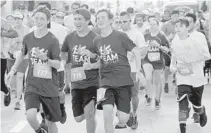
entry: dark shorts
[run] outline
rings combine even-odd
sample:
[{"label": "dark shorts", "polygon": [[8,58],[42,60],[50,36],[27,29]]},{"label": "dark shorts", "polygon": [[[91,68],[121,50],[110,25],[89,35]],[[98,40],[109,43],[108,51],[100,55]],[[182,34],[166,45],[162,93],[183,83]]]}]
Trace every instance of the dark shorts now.
[{"label": "dark shorts", "polygon": [[204,86],[197,87],[193,87],[188,85],[179,85],[178,88],[178,99],[180,99],[183,95],[187,94],[189,100],[193,105],[197,106],[201,106],[202,94],[203,94]]},{"label": "dark shorts", "polygon": [[92,86],[93,87],[89,87],[85,89],[73,89],[71,90],[72,98],[72,105],[73,115],[74,117],[81,116],[83,113],[84,115],[84,107],[88,104],[89,104],[90,101],[94,100],[95,104],[96,104],[97,91],[98,87]]},{"label": "dark shorts", "polygon": [[24,73],[25,73],[26,70],[29,64],[29,63],[28,59],[24,59],[19,65],[17,68],[17,72]]},{"label": "dark shorts", "polygon": [[131,87],[133,86],[122,86],[124,87],[112,88],[108,88],[105,93],[105,99],[102,103],[102,107],[104,105],[110,104],[114,105],[115,104],[117,108],[117,110],[118,110],[125,113],[129,114],[130,110],[131,94]]},{"label": "dark shorts", "polygon": [[42,104],[43,110],[47,120],[51,121],[52,122],[56,122],[60,121],[61,117],[60,101],[59,97],[46,97],[38,95],[38,94],[28,92],[26,93],[25,94],[24,98],[26,110],[33,109],[31,108],[35,108],[39,110],[40,108],[40,104]]}]

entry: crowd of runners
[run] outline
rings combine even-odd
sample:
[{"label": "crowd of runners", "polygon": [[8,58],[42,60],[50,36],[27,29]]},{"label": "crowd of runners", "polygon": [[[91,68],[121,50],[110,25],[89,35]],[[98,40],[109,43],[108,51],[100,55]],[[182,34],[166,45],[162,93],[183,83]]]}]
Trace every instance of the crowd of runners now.
[{"label": "crowd of runners", "polygon": [[[132,7],[115,15],[108,9],[101,9],[97,11],[90,9],[88,5],[75,2],[71,5],[71,14],[55,9],[52,9],[50,4],[42,1],[33,12],[27,14],[23,4],[17,11],[5,18],[1,18],[1,90],[4,94],[4,102],[5,106],[9,106],[11,101],[11,90],[15,87],[12,84],[15,76],[16,100],[14,110],[20,110],[21,106],[25,106],[26,112],[26,118],[29,124],[36,133],[58,133],[56,122],[66,123],[67,115],[65,109],[65,93],[71,93],[72,107],[73,114],[76,122],[86,121],[86,127],[87,133],[95,133],[96,127],[96,123],[95,114],[96,110],[103,110],[105,133],[114,133],[114,129],[123,129],[129,127],[134,130],[138,128],[137,112],[139,101],[139,91],[145,93],[146,106],[153,106],[158,111],[162,103],[161,99],[163,91],[166,93],[174,92],[177,97],[177,102],[171,104],[178,104],[179,108],[178,114],[179,125],[181,133],[186,133],[186,124],[191,108],[194,110],[193,118],[195,123],[199,123],[201,127],[205,127],[207,120],[206,109],[202,102],[204,86],[207,82],[205,76],[210,74],[211,68],[210,54],[211,48],[210,41],[208,38],[208,18],[203,17],[203,12],[190,10],[186,12],[177,10],[170,11],[166,10],[162,13],[157,11],[150,11],[136,12]],[[113,113],[115,105],[117,109],[116,115],[119,121],[118,125],[113,125],[114,118]],[[41,123],[38,122],[37,117],[39,111],[43,119]],[[19,104],[23,96],[25,105]],[[169,85],[171,82],[175,87]],[[190,102],[192,107],[188,106]]]}]

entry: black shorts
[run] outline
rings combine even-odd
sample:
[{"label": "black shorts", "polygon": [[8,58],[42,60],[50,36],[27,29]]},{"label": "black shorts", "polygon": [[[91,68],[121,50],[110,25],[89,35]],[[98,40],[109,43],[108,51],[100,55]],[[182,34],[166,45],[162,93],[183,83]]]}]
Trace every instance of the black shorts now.
[{"label": "black shorts", "polygon": [[133,86],[121,86],[123,87],[113,88],[108,88],[105,93],[105,99],[102,103],[102,106],[108,104],[116,105],[117,109],[118,110],[128,114],[130,111],[131,94],[131,87]]},{"label": "black shorts", "polygon": [[72,105],[73,115],[74,117],[81,116],[83,113],[84,115],[84,107],[88,104],[89,104],[90,101],[94,100],[95,105],[96,103],[97,91],[98,87],[94,86],[90,87],[89,87],[85,89],[73,89],[71,90],[72,98]]},{"label": "black shorts", "polygon": [[202,94],[203,94],[204,86],[197,87],[193,87],[188,85],[179,85],[178,88],[178,99],[180,99],[183,95],[187,94],[189,100],[193,105],[197,106],[201,106]]},{"label": "black shorts", "polygon": [[24,97],[25,104],[26,110],[33,109],[31,108],[36,108],[38,111],[40,108],[40,104],[42,104],[43,110],[47,120],[51,121],[52,122],[56,122],[60,121],[61,117],[60,101],[59,97],[46,97],[38,95],[38,94],[27,92]]}]

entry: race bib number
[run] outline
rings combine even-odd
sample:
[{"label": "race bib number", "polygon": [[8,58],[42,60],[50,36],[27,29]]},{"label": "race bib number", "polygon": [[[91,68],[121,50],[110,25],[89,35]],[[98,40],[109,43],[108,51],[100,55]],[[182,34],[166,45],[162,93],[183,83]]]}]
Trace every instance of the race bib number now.
[{"label": "race bib number", "polygon": [[75,68],[71,69],[71,82],[79,81],[82,80],[86,79],[86,75],[84,70],[81,66],[80,68]]},{"label": "race bib number", "polygon": [[149,51],[148,56],[149,61],[154,62],[156,61],[160,61],[160,53],[158,52],[150,52]]},{"label": "race bib number", "polygon": [[48,64],[34,64],[33,75],[34,77],[48,79],[52,79],[52,69],[50,65]]}]

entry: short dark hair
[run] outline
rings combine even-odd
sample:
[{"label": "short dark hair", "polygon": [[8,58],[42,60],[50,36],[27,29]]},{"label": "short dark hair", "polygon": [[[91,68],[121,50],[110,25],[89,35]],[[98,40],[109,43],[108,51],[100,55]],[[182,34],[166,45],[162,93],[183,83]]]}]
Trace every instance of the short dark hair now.
[{"label": "short dark hair", "polygon": [[73,2],[75,3],[72,3],[71,7],[74,5],[79,5],[77,6],[81,7],[81,4],[78,2]]},{"label": "short dark hair", "polygon": [[128,15],[130,18],[130,14],[128,12],[124,11],[123,10],[120,14],[120,16],[123,16]]},{"label": "short dark hair", "polygon": [[128,7],[127,10],[128,13],[134,13],[134,8],[130,7]]},{"label": "short dark hair", "polygon": [[180,23],[181,24],[185,25],[187,28],[189,26],[189,22],[188,19],[184,18],[180,18],[176,20],[174,24]]},{"label": "short dark hair", "polygon": [[179,11],[177,10],[173,10],[171,13],[171,15],[178,14],[179,16]]},{"label": "short dark hair", "polygon": [[109,19],[113,19],[114,15],[108,10],[106,9],[102,9],[98,11],[96,15],[97,15],[102,12],[106,12],[108,16]]},{"label": "short dark hair", "polygon": [[195,14],[192,13],[188,13],[184,16],[187,17],[191,17],[192,18],[194,23],[196,22],[197,18]]},{"label": "short dark hair", "polygon": [[151,15],[148,17],[148,22],[149,20],[149,19],[154,18],[155,18],[155,15]]},{"label": "short dark hair", "polygon": [[44,5],[50,10],[51,10],[51,4],[47,2],[41,2],[37,5],[39,6]]},{"label": "short dark hair", "polygon": [[[159,21],[155,18],[151,17],[152,19],[152,20],[156,21],[157,25],[159,25]],[[150,21],[148,18],[148,23]]]},{"label": "short dark hair", "polygon": [[84,4],[80,7],[86,7],[86,9],[89,9],[89,6],[86,4]]}]

